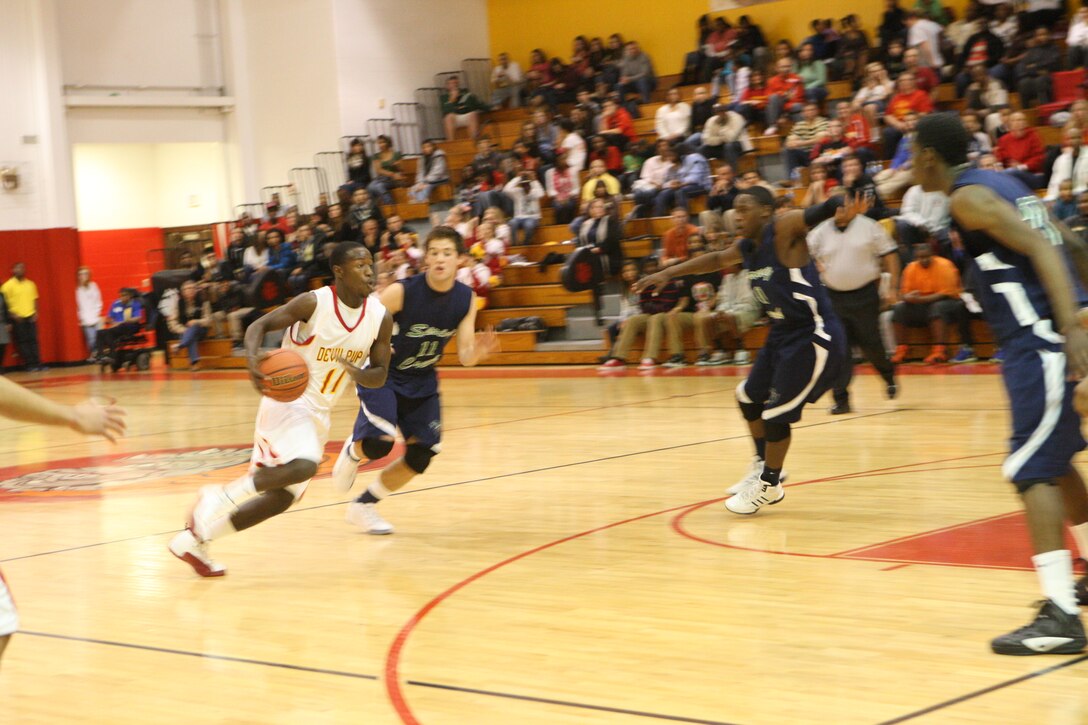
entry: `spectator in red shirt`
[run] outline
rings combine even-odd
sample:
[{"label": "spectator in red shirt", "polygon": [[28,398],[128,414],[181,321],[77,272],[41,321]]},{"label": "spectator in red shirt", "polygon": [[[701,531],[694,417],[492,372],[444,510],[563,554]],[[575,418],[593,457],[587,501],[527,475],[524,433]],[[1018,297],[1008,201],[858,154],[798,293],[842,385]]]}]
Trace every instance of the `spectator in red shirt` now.
[{"label": "spectator in red shirt", "polygon": [[805,101],[803,80],[792,69],[792,61],[788,58],[781,58],[776,61],[776,75],[769,80],[767,86],[768,97],[766,109],[766,126],[765,135],[773,135],[778,133],[777,125],[781,116],[785,113],[800,113]]},{"label": "spectator in red shirt", "polygon": [[892,158],[903,135],[905,126],[904,119],[908,112],[914,112],[921,116],[931,112],[933,108],[932,100],[926,92],[918,88],[916,75],[907,69],[896,80],[897,92],[889,101],[886,107],[884,137],[884,158]]},{"label": "spectator in red shirt", "polygon": [[615,98],[610,97],[603,102],[600,133],[612,144],[622,150],[637,137],[631,117],[627,110],[619,106]]},{"label": "spectator in red shirt", "polygon": [[920,51],[916,48],[910,48],[905,51],[903,56],[905,67],[904,72],[909,72],[915,75],[917,88],[929,95],[931,101],[935,103],[938,86],[940,81],[937,72],[932,68],[920,65]]},{"label": "spectator in red shirt", "polygon": [[759,121],[764,115],[769,96],[769,92],[765,82],[764,74],[761,70],[753,68],[750,73],[749,84],[742,94],[738,103],[736,103],[734,109],[742,115],[750,124]]},{"label": "spectator in red shirt", "polygon": [[1005,168],[1005,172],[1017,177],[1032,189],[1045,187],[1045,179],[1042,173],[1046,150],[1037,131],[1028,126],[1026,116],[1021,112],[1013,112],[1009,119],[1009,133],[999,137],[994,153]]},{"label": "spectator in red shirt", "polygon": [[589,155],[589,162],[599,159],[603,161],[609,173],[618,178],[624,173],[623,156],[617,147],[609,144],[607,139],[603,136],[599,135],[594,135],[591,140],[591,145],[592,149]]}]

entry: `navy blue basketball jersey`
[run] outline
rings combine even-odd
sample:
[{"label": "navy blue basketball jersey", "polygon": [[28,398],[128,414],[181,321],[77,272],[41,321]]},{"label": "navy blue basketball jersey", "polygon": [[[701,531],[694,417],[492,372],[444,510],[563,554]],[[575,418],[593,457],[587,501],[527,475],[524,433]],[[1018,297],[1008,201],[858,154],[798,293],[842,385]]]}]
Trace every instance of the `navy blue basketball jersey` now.
[{"label": "navy blue basketball jersey", "polygon": [[393,351],[388,381],[395,391],[406,397],[425,397],[437,393],[437,378],[435,367],[442,355],[446,345],[470,310],[472,302],[472,289],[463,283],[455,282],[453,288],[445,292],[436,292],[427,284],[426,276],[421,274],[399,281],[405,290],[402,308],[394,317],[395,328],[392,340]]},{"label": "navy blue basketball jersey", "polygon": [[812,261],[802,268],[789,268],[779,260],[775,248],[775,230],[773,222],[766,226],[762,244],[757,246],[751,239],[744,239],[739,242],[744,264],[753,294],[773,326],[800,330],[805,329],[813,330],[825,337],[826,321],[835,319],[827,292]]},{"label": "navy blue basketball jersey", "polygon": [[[1045,290],[1029,258],[1009,248],[982,231],[968,231],[959,226],[953,216],[953,226],[958,230],[966,250],[973,260],[978,272],[978,297],[984,316],[1002,346],[1017,341],[1024,335],[1033,335],[1038,342],[1053,344],[1064,342],[1062,336],[1054,329],[1050,304]],[[995,171],[969,169],[958,176],[953,185],[953,190],[975,184],[987,187],[1017,210],[1020,217],[1053,245],[1062,246],[1062,235],[1052,222],[1044,202],[1015,177]]]}]

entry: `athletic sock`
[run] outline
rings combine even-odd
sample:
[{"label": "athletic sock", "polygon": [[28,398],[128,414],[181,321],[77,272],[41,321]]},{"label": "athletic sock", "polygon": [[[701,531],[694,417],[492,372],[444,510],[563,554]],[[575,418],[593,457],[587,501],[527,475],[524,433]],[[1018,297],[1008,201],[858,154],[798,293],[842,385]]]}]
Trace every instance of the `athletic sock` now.
[{"label": "athletic sock", "polygon": [[761,476],[761,480],[773,486],[779,485],[781,473],[781,469],[773,469],[765,465]]},{"label": "athletic sock", "polygon": [[248,473],[224,487],[224,493],[233,503],[237,507],[256,495],[255,483],[252,475]]},{"label": "athletic sock", "polygon": [[753,438],[754,443],[756,451],[756,455],[761,461],[765,459],[766,446],[766,442],[765,438]]},{"label": "athletic sock", "polygon": [[233,514],[224,514],[209,525],[208,530],[208,540],[215,540],[236,532],[237,530],[231,519]]},{"label": "athletic sock", "polygon": [[369,486],[367,490],[356,499],[356,503],[373,504],[377,503],[391,493],[383,484],[380,476]]},{"label": "athletic sock", "polygon": [[1044,595],[1068,614],[1079,614],[1074,587],[1074,580],[1071,555],[1069,551],[1064,549],[1045,552],[1031,557]]},{"label": "athletic sock", "polygon": [[1088,522],[1081,524],[1070,526],[1071,531],[1077,546],[1079,557],[1083,559],[1088,559]]}]

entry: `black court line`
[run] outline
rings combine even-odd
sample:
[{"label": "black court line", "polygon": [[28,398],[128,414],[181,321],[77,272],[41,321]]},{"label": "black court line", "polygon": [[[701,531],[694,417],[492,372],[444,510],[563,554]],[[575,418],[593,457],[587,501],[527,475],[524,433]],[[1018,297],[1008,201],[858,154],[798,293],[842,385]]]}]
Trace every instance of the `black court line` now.
[{"label": "black court line", "polygon": [[971,692],[890,720],[882,721],[877,725],[893,725],[909,721],[925,715],[930,714],[1002,689],[1076,665],[1088,660],[1088,655],[1081,655],[1065,662],[1001,682],[994,685]]},{"label": "black court line", "polygon": [[34,631],[18,630],[17,636],[31,636],[94,644],[183,656],[277,668],[303,672],[377,681],[379,677],[375,675],[297,665],[261,660],[183,650],[107,640]]},{"label": "black court line", "polygon": [[679,716],[628,709],[574,702],[555,699],[501,692],[412,680],[407,680],[406,684],[414,686],[525,701],[569,707],[595,711],[629,715],[669,721],[702,725],[737,725],[737,723]]}]

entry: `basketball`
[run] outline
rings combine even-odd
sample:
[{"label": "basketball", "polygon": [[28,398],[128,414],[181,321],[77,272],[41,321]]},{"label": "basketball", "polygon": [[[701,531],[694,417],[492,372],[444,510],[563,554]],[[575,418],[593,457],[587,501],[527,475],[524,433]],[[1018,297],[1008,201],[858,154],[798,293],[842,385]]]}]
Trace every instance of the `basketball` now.
[{"label": "basketball", "polygon": [[309,382],[309,372],[306,362],[296,351],[289,349],[277,349],[266,356],[258,365],[259,370],[267,378],[263,394],[279,402],[291,402],[301,396]]}]

